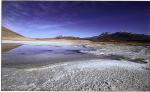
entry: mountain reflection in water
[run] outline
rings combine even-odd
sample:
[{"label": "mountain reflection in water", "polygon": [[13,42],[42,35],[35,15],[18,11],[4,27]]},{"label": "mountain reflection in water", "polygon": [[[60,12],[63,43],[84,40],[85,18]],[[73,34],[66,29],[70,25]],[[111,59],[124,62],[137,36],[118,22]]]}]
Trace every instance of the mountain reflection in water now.
[{"label": "mountain reflection in water", "polygon": [[60,46],[55,46],[49,45],[45,46],[23,45],[17,45],[15,49],[14,45],[9,45],[10,48],[12,46],[13,49],[7,51],[2,53],[2,67],[9,67],[22,68],[29,67],[42,66],[44,65],[57,63],[71,61],[86,60],[95,59],[99,57],[90,54],[84,53],[83,53],[80,51],[87,50],[92,50],[89,48],[87,48],[83,46],[66,45]]}]

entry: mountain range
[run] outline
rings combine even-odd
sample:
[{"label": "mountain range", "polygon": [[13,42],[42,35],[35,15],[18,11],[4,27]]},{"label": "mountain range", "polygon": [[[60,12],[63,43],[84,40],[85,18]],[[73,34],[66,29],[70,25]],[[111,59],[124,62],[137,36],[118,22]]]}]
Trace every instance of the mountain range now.
[{"label": "mountain range", "polygon": [[127,32],[120,32],[110,33],[106,32],[104,33],[100,34],[102,35],[90,37],[86,38],[85,39],[98,42],[100,41],[104,42],[102,41],[107,42],[135,42],[146,43],[150,43],[150,35],[138,34],[131,33]]},{"label": "mountain range", "polygon": [[[110,33],[106,32],[101,34],[100,35],[91,37],[83,38],[68,36],[63,36],[61,35],[55,38],[52,39],[63,39],[76,40],[80,40],[80,39],[84,40],[88,40],[96,42],[135,42],[146,43],[150,43],[150,35],[138,34],[131,33],[127,32],[118,32]],[[36,40],[40,39],[40,40],[44,39],[43,40],[47,39],[47,40],[52,38],[28,38],[21,35],[17,33],[12,31],[13,30],[7,29],[9,28],[2,27],[2,40],[31,40],[36,39]]]}]

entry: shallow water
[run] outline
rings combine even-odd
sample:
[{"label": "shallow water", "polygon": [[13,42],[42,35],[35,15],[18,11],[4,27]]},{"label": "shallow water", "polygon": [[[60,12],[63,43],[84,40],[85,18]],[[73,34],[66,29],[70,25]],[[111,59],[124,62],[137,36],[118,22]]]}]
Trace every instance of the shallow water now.
[{"label": "shallow water", "polygon": [[87,60],[98,58],[99,57],[89,54],[80,52],[82,49],[82,51],[92,50],[92,49],[84,47],[84,46],[65,45],[59,46],[49,45],[45,46],[37,45],[39,46],[31,45],[23,45],[9,51],[5,52],[2,53],[2,67],[9,67],[22,68],[31,67],[42,66],[44,65],[57,63],[70,61]]}]

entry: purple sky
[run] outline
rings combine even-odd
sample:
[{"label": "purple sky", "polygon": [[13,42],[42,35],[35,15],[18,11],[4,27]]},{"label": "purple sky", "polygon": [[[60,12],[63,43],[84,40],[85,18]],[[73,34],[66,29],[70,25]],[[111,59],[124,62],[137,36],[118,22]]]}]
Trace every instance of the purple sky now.
[{"label": "purple sky", "polygon": [[15,1],[3,1],[2,6],[2,25],[22,35],[29,37],[43,38],[54,37],[59,36],[57,35],[72,36],[85,37],[98,35],[104,32],[109,32],[124,31],[143,34],[149,34],[150,36],[150,2],[119,2],[89,1],[90,2],[84,1],[69,1],[71,2],[65,1]]}]

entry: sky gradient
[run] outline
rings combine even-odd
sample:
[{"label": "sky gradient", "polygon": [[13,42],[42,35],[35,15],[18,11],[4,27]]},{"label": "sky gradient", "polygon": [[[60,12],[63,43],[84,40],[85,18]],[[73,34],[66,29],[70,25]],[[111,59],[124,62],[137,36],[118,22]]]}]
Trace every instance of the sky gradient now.
[{"label": "sky gradient", "polygon": [[59,35],[69,36],[86,37],[95,36],[100,34],[104,32],[111,32],[124,31],[142,34],[146,34],[150,35],[150,2],[120,2],[88,1],[90,2],[84,1],[51,1],[3,1],[2,4],[2,26],[6,27],[22,35],[27,37],[40,38],[48,38],[55,37]]}]

